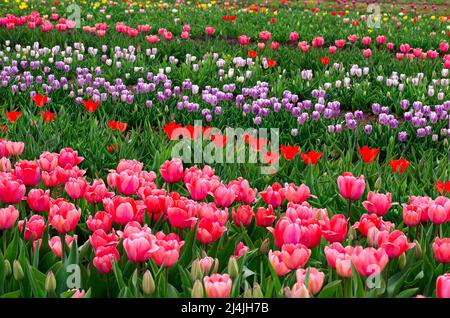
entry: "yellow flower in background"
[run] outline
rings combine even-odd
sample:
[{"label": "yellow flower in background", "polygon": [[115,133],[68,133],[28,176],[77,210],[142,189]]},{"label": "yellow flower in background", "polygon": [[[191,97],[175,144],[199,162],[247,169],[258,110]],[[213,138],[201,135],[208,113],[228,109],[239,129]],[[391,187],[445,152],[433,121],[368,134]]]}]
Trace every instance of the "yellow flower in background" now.
[{"label": "yellow flower in background", "polygon": [[373,31],[374,30],[369,28],[367,31],[369,32],[367,33],[372,33]]},{"label": "yellow flower in background", "polygon": [[24,2],[21,2],[19,6],[19,9],[23,10],[27,8],[28,8],[28,4]]},{"label": "yellow flower in background", "polygon": [[408,16],[404,16],[403,19],[406,20],[408,19]]},{"label": "yellow flower in background", "polygon": [[432,17],[431,15],[431,20],[435,20],[436,17],[433,15]]},{"label": "yellow flower in background", "polygon": [[386,17],[382,19],[385,21],[388,21],[388,18]]}]

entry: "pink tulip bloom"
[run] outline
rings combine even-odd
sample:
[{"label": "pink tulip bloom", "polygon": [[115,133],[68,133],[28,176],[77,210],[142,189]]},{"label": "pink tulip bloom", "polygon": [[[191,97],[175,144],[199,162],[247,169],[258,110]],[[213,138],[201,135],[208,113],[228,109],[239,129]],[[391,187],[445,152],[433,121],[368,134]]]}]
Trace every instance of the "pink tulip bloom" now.
[{"label": "pink tulip bloom", "polygon": [[94,251],[98,250],[100,247],[109,246],[117,246],[118,242],[119,239],[114,231],[109,234],[108,234],[102,229],[97,229],[89,238],[90,244],[94,250]]},{"label": "pink tulip bloom", "polygon": [[449,220],[450,208],[450,203],[448,203],[444,206],[435,204],[431,204],[428,208],[428,216],[431,221],[435,224],[441,224],[446,222]]},{"label": "pink tulip bloom", "polygon": [[363,37],[362,40],[362,44],[365,46],[369,46],[371,43],[371,38],[367,36],[365,37]]},{"label": "pink tulip bloom", "polygon": [[341,277],[348,278],[352,277],[352,266],[351,255],[346,254],[342,254],[336,259],[335,266],[337,274]]},{"label": "pink tulip bloom", "polygon": [[210,276],[205,276],[203,280],[207,297],[212,298],[226,298],[230,296],[232,285],[232,281],[228,274],[224,274],[222,275],[218,274],[214,274]]},{"label": "pink tulip bloom", "polygon": [[289,35],[289,39],[291,42],[295,42],[299,39],[299,35],[298,32],[291,32]]},{"label": "pink tulip bloom", "polygon": [[48,212],[50,205],[51,198],[50,197],[50,190],[45,191],[41,189],[34,189],[30,190],[26,199],[27,202],[30,209],[34,211],[39,213]]},{"label": "pink tulip bloom", "polygon": [[274,183],[273,186],[268,186],[266,190],[260,192],[260,195],[264,201],[267,205],[272,205],[273,208],[276,208],[280,206],[283,202],[285,198],[285,189],[281,187],[282,186],[278,183]]},{"label": "pink tulip bloom", "polygon": [[40,156],[38,162],[39,166],[41,170],[49,172],[55,170],[55,169],[58,165],[58,160],[59,154],[57,153],[43,152]]},{"label": "pink tulip bloom", "polygon": [[23,224],[25,223],[25,228],[24,239],[29,241],[32,237],[34,239],[32,240],[37,240],[41,238],[42,234],[46,227],[44,218],[42,216],[38,215],[33,215],[30,219],[25,222],[23,221],[24,220],[18,222],[19,229],[22,233],[23,229]]},{"label": "pink tulip bloom", "polygon": [[63,168],[67,166],[68,165],[72,166],[72,167],[77,165],[83,161],[85,159],[82,157],[78,156],[78,152],[74,150],[71,148],[63,148],[62,150],[61,148],[58,158],[58,162],[59,166]]},{"label": "pink tulip bloom", "polygon": [[97,179],[93,181],[92,185],[87,185],[87,187],[84,193],[84,197],[89,203],[94,204],[101,203],[103,199],[109,198],[113,196],[115,192],[109,192],[103,180],[99,179]]},{"label": "pink tulip bloom", "polygon": [[91,214],[86,222],[87,226],[91,232],[95,232],[97,230],[101,229],[105,231],[105,232],[109,232],[111,229],[113,220],[112,215],[104,211],[98,211],[94,216],[94,218]]},{"label": "pink tulip bloom", "polygon": [[175,265],[179,258],[180,248],[184,245],[184,241],[180,241],[179,237],[175,233],[171,233],[166,235],[162,232],[158,232],[156,235],[156,244],[159,248],[154,252],[152,252],[151,256],[152,258],[158,266],[163,266],[167,268]]},{"label": "pink tulip bloom", "polygon": [[273,268],[278,276],[283,276],[290,272],[290,270],[287,266],[283,261],[282,252],[280,251],[276,251],[272,252],[272,250],[270,250],[268,255],[270,264]]},{"label": "pink tulip bloom", "polygon": [[[216,241],[227,229],[227,228],[219,223],[208,218],[204,218],[199,221],[197,230],[197,234],[196,236],[199,241],[203,244],[208,244]],[[195,225],[193,223],[192,227]]]},{"label": "pink tulip bloom", "polygon": [[320,222],[321,226],[321,230],[324,237],[327,241],[331,243],[336,242],[342,242],[346,238],[347,234],[347,228],[348,230],[347,224],[348,220],[344,215],[340,214],[336,214],[330,219],[332,220],[327,220]]},{"label": "pink tulip bloom", "polygon": [[379,275],[381,273],[388,262],[389,258],[386,252],[383,248],[376,249],[371,247],[365,248],[365,249],[358,245],[354,250],[351,257],[353,265],[358,273],[363,276]]},{"label": "pink tulip bloom", "polygon": [[378,235],[378,246],[384,249],[389,257],[390,258],[396,258],[402,255],[406,251],[414,247],[415,243],[408,243],[406,235],[402,232],[398,230],[394,230],[394,231],[390,233],[387,231],[381,231]]},{"label": "pink tulip bloom", "polygon": [[255,215],[256,223],[258,226],[267,227],[272,225],[276,218],[276,216],[271,205],[267,208],[267,209],[263,207],[259,207],[256,212]]},{"label": "pink tulip bloom", "polygon": [[349,35],[348,38],[349,42],[354,43],[356,42],[357,38],[357,36],[353,34],[354,35]]},{"label": "pink tulip bloom", "polygon": [[205,178],[197,177],[193,177],[190,181],[190,182],[185,184],[187,188],[192,199],[199,201],[204,200],[207,196],[207,195],[211,188],[211,184],[210,181]]},{"label": "pink tulip bloom", "polygon": [[220,207],[227,207],[231,206],[234,201],[236,197],[234,190],[225,186],[221,185],[214,190],[213,195],[215,204]]},{"label": "pink tulip bloom", "polygon": [[383,45],[386,41],[386,36],[382,35],[381,35],[377,37],[376,40],[377,44],[379,45]]},{"label": "pink tulip bloom", "polygon": [[307,247],[302,244],[298,243],[299,244],[286,244],[282,246],[281,257],[284,263],[289,269],[294,270],[305,266],[311,255],[311,251]]},{"label": "pink tulip bloom", "polygon": [[69,196],[70,198],[75,200],[78,199],[83,198],[85,192],[88,185],[85,179],[81,177],[79,178],[70,178],[69,180],[64,186],[66,192]]},{"label": "pink tulip bloom", "polygon": [[81,215],[81,209],[77,209],[74,204],[62,200],[51,204],[48,217],[49,222],[59,233],[64,234],[73,231],[78,223]]},{"label": "pink tulip bloom", "polygon": [[402,212],[403,218],[404,223],[408,226],[417,226],[420,222],[421,220],[422,208],[418,206],[414,205],[409,205],[403,204],[403,208]]},{"label": "pink tulip bloom", "polygon": [[271,33],[267,31],[263,31],[259,33],[259,36],[260,40],[267,42],[270,38],[271,37]]},{"label": "pink tulip bloom", "polygon": [[250,251],[250,248],[245,245],[244,244],[243,242],[239,242],[239,243],[236,248],[233,256],[232,257],[236,259],[237,259],[244,255]]},{"label": "pink tulip bloom", "polygon": [[215,32],[215,31],[214,27],[209,26],[208,25],[205,29],[206,34],[209,36],[213,35]]},{"label": "pink tulip bloom", "polygon": [[312,41],[312,46],[316,48],[321,47],[324,45],[324,38],[322,37],[315,37]]},{"label": "pink tulip bloom", "polygon": [[338,48],[343,48],[345,45],[346,41],[342,39],[338,40],[335,40],[335,46]]},{"label": "pink tulip bloom", "polygon": [[150,257],[152,253],[158,250],[158,247],[155,241],[155,237],[146,231],[141,231],[143,232],[132,233],[123,241],[123,245],[126,253],[129,260],[136,263],[139,262],[146,262]]},{"label": "pink tulip bloom", "polygon": [[96,255],[93,260],[93,264],[100,273],[104,274],[108,273],[112,271],[112,265],[113,261],[118,262],[120,258],[120,255],[116,247],[112,246],[107,246],[99,248],[96,252]]},{"label": "pink tulip bloom", "polygon": [[310,192],[310,191],[309,187],[303,184],[297,187],[293,184],[287,184],[286,182],[284,193],[288,201],[291,202],[295,203],[300,204],[305,201],[310,197],[313,197]]},{"label": "pink tulip bloom", "polygon": [[439,237],[436,237],[432,246],[434,253],[436,261],[440,262],[441,263],[450,263],[450,238],[447,238],[439,239]]},{"label": "pink tulip bloom", "polygon": [[14,225],[19,216],[19,212],[14,206],[10,205],[8,207],[0,209],[0,230],[4,231],[5,230],[11,229]]},{"label": "pink tulip bloom", "polygon": [[384,216],[392,206],[392,200],[391,193],[384,194],[380,193],[377,193],[370,191],[367,196],[367,200],[362,203],[365,208],[368,212],[369,213],[374,213],[378,215],[379,216]]},{"label": "pink tulip bloom", "polygon": [[20,160],[19,162],[15,164],[14,175],[19,179],[27,186],[33,187],[37,185],[39,183],[40,177],[40,170],[38,165],[34,161]]},{"label": "pink tulip bloom", "polygon": [[[48,241],[50,248],[55,255],[56,257],[61,258],[63,254],[62,251],[61,238],[58,236],[54,236]],[[70,249],[74,240],[77,241],[77,235],[72,236],[66,235],[65,238],[65,242]]]},{"label": "pink tulip bloom", "polygon": [[246,227],[250,225],[252,221],[254,213],[252,207],[247,205],[240,205],[237,209],[236,211],[234,207],[232,210],[232,218],[235,225],[239,227],[242,225]]},{"label": "pink tulip bloom", "polygon": [[402,44],[401,43],[400,48],[401,53],[404,53],[405,54],[409,52],[410,50],[411,49],[409,44]]},{"label": "pink tulip bloom", "polygon": [[[309,276],[308,285],[307,287],[310,293],[314,295],[318,293],[321,289],[323,285],[325,277],[325,274],[322,272],[313,267],[309,267]],[[302,284],[304,284],[307,272],[307,269],[298,269],[296,272],[297,283]]]},{"label": "pink tulip bloom", "polygon": [[372,54],[372,53],[371,49],[367,49],[363,50],[363,56],[366,58],[370,58]]},{"label": "pink tulip bloom", "polygon": [[448,273],[438,277],[436,283],[436,297],[439,298],[450,298],[450,273]]},{"label": "pink tulip bloom", "polygon": [[324,253],[328,263],[330,267],[334,269],[336,264],[336,261],[338,257],[343,257],[344,254],[352,256],[351,255],[353,251],[353,246],[346,246],[345,248],[340,244],[342,243],[335,242],[324,248]]},{"label": "pink tulip bloom", "polygon": [[338,185],[341,196],[346,199],[351,200],[358,200],[364,192],[365,186],[365,180],[363,174],[359,177],[354,177],[351,173],[347,172],[342,174],[342,175],[338,177]]},{"label": "pink tulip bloom", "polygon": [[116,196],[111,199],[109,198],[103,199],[103,204],[105,211],[112,215],[113,219],[117,224],[124,225],[133,220],[137,214],[138,208],[135,201],[131,198],[127,197]]}]

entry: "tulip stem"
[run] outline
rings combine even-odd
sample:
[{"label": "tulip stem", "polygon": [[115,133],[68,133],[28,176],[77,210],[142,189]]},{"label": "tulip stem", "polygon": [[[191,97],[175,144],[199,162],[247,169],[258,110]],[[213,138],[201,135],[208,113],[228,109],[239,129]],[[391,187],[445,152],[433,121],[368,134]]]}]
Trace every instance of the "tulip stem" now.
[{"label": "tulip stem", "polygon": [[347,216],[351,222],[351,214],[352,200],[349,199],[348,202],[348,207]]},{"label": "tulip stem", "polygon": [[166,267],[165,270],[165,289],[166,297],[168,297],[168,267]]},{"label": "tulip stem", "polygon": [[6,240],[7,242],[6,234],[6,230],[3,230],[2,236],[3,246],[3,251],[4,255],[6,253],[7,245]]},{"label": "tulip stem", "polygon": [[66,257],[65,242],[65,235],[63,232],[61,235],[60,241],[61,240],[62,256],[65,263]]}]

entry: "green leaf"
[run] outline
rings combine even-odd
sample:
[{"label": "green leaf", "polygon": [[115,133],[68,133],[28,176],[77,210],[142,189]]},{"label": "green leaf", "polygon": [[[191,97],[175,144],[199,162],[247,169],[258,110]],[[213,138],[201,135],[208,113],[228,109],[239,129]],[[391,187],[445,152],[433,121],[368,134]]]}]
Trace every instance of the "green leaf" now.
[{"label": "green leaf", "polygon": [[318,296],[320,298],[330,298],[334,296],[341,285],[341,280],[336,280],[326,285],[322,290]]},{"label": "green leaf", "polygon": [[419,288],[412,288],[405,290],[399,293],[396,297],[397,298],[410,298],[417,294]]}]

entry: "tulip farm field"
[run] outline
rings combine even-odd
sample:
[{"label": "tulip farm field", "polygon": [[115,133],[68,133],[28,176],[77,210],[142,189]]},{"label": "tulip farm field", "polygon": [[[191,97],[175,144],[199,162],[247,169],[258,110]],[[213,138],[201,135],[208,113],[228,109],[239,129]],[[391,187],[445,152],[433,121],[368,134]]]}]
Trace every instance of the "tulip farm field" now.
[{"label": "tulip farm field", "polygon": [[358,1],[202,1],[76,0],[50,1],[0,0],[0,297],[25,298],[450,298],[450,18],[446,2],[408,4],[385,1],[381,4]]}]

